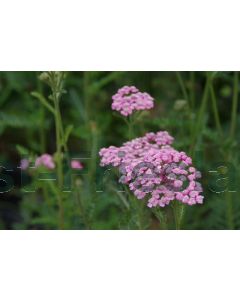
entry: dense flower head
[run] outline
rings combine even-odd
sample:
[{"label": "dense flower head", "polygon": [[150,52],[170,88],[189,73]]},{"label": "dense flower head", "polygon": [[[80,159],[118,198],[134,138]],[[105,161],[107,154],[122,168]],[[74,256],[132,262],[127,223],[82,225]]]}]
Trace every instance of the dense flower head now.
[{"label": "dense flower head", "polygon": [[134,139],[125,143],[120,147],[111,146],[100,150],[101,166],[111,165],[118,168],[121,175],[119,182],[128,185],[130,189],[138,199],[148,199],[148,207],[164,206],[169,204],[173,200],[177,200],[188,205],[192,205],[203,202],[202,189],[201,184],[197,181],[201,176],[200,172],[195,169],[192,165],[192,159],[187,156],[185,152],[180,152],[176,150],[171,146],[173,139],[166,131],[162,131],[155,133],[148,133],[143,137]]},{"label": "dense flower head", "polygon": [[112,109],[120,112],[123,116],[127,116],[131,115],[134,111],[143,110],[148,110],[154,107],[154,100],[148,93],[144,92],[140,92],[136,87],[132,86],[125,86],[121,88],[120,88],[116,94],[112,96]]}]

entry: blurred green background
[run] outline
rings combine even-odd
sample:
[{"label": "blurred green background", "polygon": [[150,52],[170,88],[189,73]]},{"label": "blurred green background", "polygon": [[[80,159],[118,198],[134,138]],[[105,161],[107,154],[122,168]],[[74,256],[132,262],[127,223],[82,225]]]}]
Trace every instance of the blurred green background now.
[{"label": "blurred green background", "polygon": [[[66,91],[61,100],[60,105],[64,126],[73,125],[68,145],[71,156],[81,156],[84,167],[76,182],[77,189],[65,198],[65,229],[137,229],[134,222],[134,214],[125,204],[122,194],[118,193],[119,187],[116,176],[107,174],[104,168],[99,167],[98,153],[100,148],[112,145],[118,146],[128,139],[126,125],[120,116],[111,110],[111,98],[122,85],[134,85],[142,91],[148,92],[155,100],[155,108],[145,113],[144,117],[134,127],[136,137],[151,131],[167,130],[175,139],[174,146],[177,150],[181,150],[192,156],[194,164],[202,173],[201,182],[203,186],[205,199],[203,205],[187,207],[182,229],[240,229],[240,208],[239,153],[240,123],[238,102],[239,92],[238,72],[67,72],[64,87]],[[46,152],[53,154],[56,148],[54,122],[50,113],[35,99],[31,96],[31,91],[37,91],[47,98],[50,89],[38,79],[40,72],[0,72],[0,137],[1,184],[4,188],[6,176],[12,181],[10,190],[0,193],[0,229],[57,229],[57,209],[54,197],[49,190],[50,203],[46,203],[44,186],[38,186],[36,193],[27,193],[23,188],[21,172],[18,167],[23,154],[39,155]],[[161,225],[147,207],[145,208],[145,229],[161,229]],[[173,221],[170,209],[166,207],[169,229],[174,229]],[[29,185],[34,179],[27,174],[25,180]]]}]

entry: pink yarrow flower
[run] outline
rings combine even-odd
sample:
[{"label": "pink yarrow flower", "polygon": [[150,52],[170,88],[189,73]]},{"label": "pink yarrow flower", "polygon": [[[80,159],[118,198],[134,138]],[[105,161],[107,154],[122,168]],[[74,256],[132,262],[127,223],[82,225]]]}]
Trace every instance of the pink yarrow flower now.
[{"label": "pink yarrow flower", "polygon": [[106,166],[110,165],[117,167],[121,176],[119,181],[123,184],[128,185],[130,189],[138,199],[147,199],[147,205],[149,208],[158,206],[163,207],[171,203],[171,201],[176,200],[189,205],[199,204],[203,203],[202,188],[198,180],[201,176],[200,172],[195,169],[192,165],[192,159],[187,156],[185,152],[176,151],[171,145],[174,139],[165,131],[154,133],[148,133],[143,137],[137,138],[125,143],[120,147],[111,146],[108,148],[101,149],[99,153],[101,158],[100,166]]},{"label": "pink yarrow flower", "polygon": [[125,86],[121,88],[120,88],[116,94],[112,96],[112,109],[120,112],[123,116],[127,116],[132,114],[134,111],[143,110],[148,110],[154,107],[154,100],[149,94],[145,92],[141,92],[134,86]]},{"label": "pink yarrow flower", "polygon": [[42,155],[36,159],[35,164],[36,167],[43,166],[47,168],[48,169],[53,169],[55,168],[55,164],[52,156],[48,154],[44,154]]}]

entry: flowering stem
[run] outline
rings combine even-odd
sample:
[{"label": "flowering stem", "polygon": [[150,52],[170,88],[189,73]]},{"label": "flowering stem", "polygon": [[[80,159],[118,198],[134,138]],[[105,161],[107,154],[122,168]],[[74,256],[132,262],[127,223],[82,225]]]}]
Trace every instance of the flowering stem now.
[{"label": "flowering stem", "polygon": [[128,126],[128,137],[130,141],[133,137],[134,139],[134,132],[133,128],[134,120],[132,116],[129,116],[128,119],[125,119],[124,117],[124,119],[126,122]]},{"label": "flowering stem", "polygon": [[173,206],[173,210],[174,218],[175,222],[176,230],[180,229],[178,217],[177,211],[175,206]]},{"label": "flowering stem", "polygon": [[63,182],[63,172],[62,159],[62,155],[61,146],[62,148],[61,141],[61,120],[60,116],[59,99],[56,94],[57,93],[53,93],[54,105],[56,113],[55,116],[56,139],[57,153],[56,159],[57,161],[57,170],[58,190],[58,195],[59,215],[59,228],[62,229],[64,228],[64,215],[63,200],[62,196]]},{"label": "flowering stem", "polygon": [[175,221],[175,225],[177,230],[181,229],[181,227],[182,223],[185,210],[185,208],[184,204],[180,203],[176,201],[175,202],[174,204],[173,202],[173,212]]},{"label": "flowering stem", "polygon": [[133,125],[131,119],[129,122],[129,130],[128,128],[129,139],[132,139],[133,137]]},{"label": "flowering stem", "polygon": [[52,94],[48,97],[52,102],[51,104],[41,93],[35,92],[30,93],[41,102],[41,104],[53,114],[55,123],[56,141],[56,159],[57,181],[57,188],[56,190],[57,194],[58,204],[59,212],[58,210],[59,220],[59,228],[62,229],[64,228],[64,218],[63,195],[62,196],[64,179],[63,172],[63,165],[62,146],[66,152],[67,149],[62,121],[59,103],[61,96],[64,92],[63,88],[64,72],[56,72],[51,71],[47,72],[40,73],[39,79],[48,84],[51,88]]},{"label": "flowering stem", "polygon": [[[41,125],[39,127],[39,135],[40,143],[41,153],[45,153],[46,151],[46,134],[45,130],[46,114],[46,110],[45,106],[41,104],[40,107],[40,121]],[[48,187],[47,189],[46,185],[43,185],[42,189],[43,193],[43,196],[47,203],[50,208],[51,204],[51,200],[50,202]],[[42,96],[42,86],[40,83],[40,81],[38,81],[38,91]]]},{"label": "flowering stem", "polygon": [[63,165],[62,146],[65,145],[63,128],[59,104],[60,98],[63,92],[63,86],[64,72],[45,72],[40,75],[40,79],[46,82],[50,85],[53,94],[49,97],[53,102],[53,106],[46,101],[44,97],[40,97],[37,95],[40,101],[53,113],[55,122],[56,142],[56,159],[57,181],[58,184],[57,189],[57,194],[59,213],[58,211],[59,217],[59,228],[62,229],[64,228],[64,218],[63,195],[62,196],[63,189]]}]

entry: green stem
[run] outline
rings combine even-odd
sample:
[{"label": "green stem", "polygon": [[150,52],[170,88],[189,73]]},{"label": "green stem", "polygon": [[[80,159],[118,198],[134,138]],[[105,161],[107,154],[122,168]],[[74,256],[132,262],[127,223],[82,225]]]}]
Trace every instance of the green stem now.
[{"label": "green stem", "polygon": [[160,229],[166,230],[167,228],[168,230],[167,219],[165,212],[164,213],[160,207],[155,207],[157,208],[153,208],[152,210],[154,214],[158,220],[159,221]]},{"label": "green stem", "polygon": [[133,119],[129,118],[128,127],[128,133],[129,139],[130,141],[133,137],[133,125],[132,120]]},{"label": "green stem", "polygon": [[190,154],[193,158],[194,155],[196,143],[198,138],[201,136],[202,132],[202,128],[203,118],[207,103],[208,99],[209,88],[210,78],[209,74],[207,72],[207,78],[206,83],[204,89],[203,95],[200,108],[198,112],[195,128],[194,128],[192,137],[191,138],[191,143]]},{"label": "green stem", "polygon": [[185,208],[184,204],[180,203],[175,201],[175,203],[173,203],[173,213],[175,222],[176,230],[180,230],[182,225],[185,209]]},{"label": "green stem", "polygon": [[98,134],[97,125],[93,122],[92,121],[90,125],[91,135],[91,142],[92,140],[91,147],[91,157],[90,168],[89,172],[90,180],[94,180],[92,179],[95,178],[96,174],[97,158],[98,154]]},{"label": "green stem", "polygon": [[[46,114],[46,110],[44,105],[40,105],[40,120],[39,133],[40,143],[41,153],[45,153],[46,151],[46,135],[45,128]],[[46,201],[50,209],[51,205],[51,202],[49,197],[49,193],[47,188],[45,184],[44,184],[42,188],[44,200]],[[42,86],[40,82],[38,80],[38,90],[41,95],[42,93]]]},{"label": "green stem", "polygon": [[64,217],[63,194],[64,179],[63,168],[63,158],[62,147],[67,152],[67,147],[66,143],[61,115],[60,108],[59,104],[61,96],[64,92],[63,88],[63,84],[65,75],[65,72],[51,71],[47,71],[49,72],[44,72],[40,74],[39,79],[47,83],[51,88],[52,93],[49,98],[52,101],[53,105],[49,103],[49,101],[41,94],[37,92],[33,92],[32,95],[38,99],[54,116],[56,137],[56,161],[57,183],[56,192],[57,192],[59,227],[60,229],[64,229]]},{"label": "green stem", "polygon": [[212,81],[210,81],[210,86],[209,84],[211,98],[212,100],[212,107],[214,115],[216,126],[218,130],[221,137],[223,136],[222,128],[221,126],[219,114],[218,109],[216,97]]},{"label": "green stem", "polygon": [[91,72],[86,71],[84,72],[83,83],[84,100],[85,110],[85,120],[88,125],[91,118],[91,98],[92,96],[90,86],[91,88]]},{"label": "green stem", "polygon": [[139,230],[143,230],[144,228],[143,220],[144,218],[143,205],[144,203],[140,200],[136,200],[138,201],[137,205],[139,206],[137,208],[138,212],[138,220],[137,225],[138,223],[138,228]]},{"label": "green stem", "polygon": [[181,88],[184,98],[184,99],[188,101],[189,99],[187,91],[185,86],[184,83],[181,73],[182,72],[178,72],[177,70],[176,75],[179,82],[179,84]]},{"label": "green stem", "polygon": [[54,91],[53,92],[53,97],[55,109],[55,121],[56,137],[57,157],[56,155],[57,165],[57,171],[58,191],[58,196],[59,216],[59,228],[62,229],[64,228],[64,216],[63,199],[62,195],[63,187],[63,175],[62,154],[62,150],[61,133],[61,129],[62,127],[61,122],[61,118],[59,104],[59,98],[58,94]]},{"label": "green stem", "polygon": [[[41,153],[45,153],[46,151],[46,137],[45,126],[46,116],[45,111],[45,107],[44,105],[40,105],[40,120],[39,133],[40,141]],[[38,91],[41,95],[43,91],[42,86],[40,81],[37,81],[38,89]]]},{"label": "green stem", "polygon": [[46,140],[45,135],[46,137],[45,130],[45,124],[44,126],[45,118],[45,109],[41,104],[40,109],[40,122],[41,124],[39,130],[40,143],[41,153],[45,153],[46,151]]},{"label": "green stem", "polygon": [[190,75],[191,86],[190,91],[190,98],[193,110],[195,107],[195,73],[196,72],[192,71],[191,70]]},{"label": "green stem", "polygon": [[176,230],[179,230],[180,228],[179,224],[178,217],[175,205],[173,208],[174,219],[175,221]]},{"label": "green stem", "polygon": [[137,116],[130,115],[130,116],[126,118],[127,117],[124,117],[124,121],[127,123],[128,129],[128,136],[129,140],[133,139],[134,137],[134,126],[133,126],[136,120],[135,117]]},{"label": "green stem", "polygon": [[234,228],[233,210],[233,206],[232,195],[233,194],[228,191],[227,192],[226,196],[227,204],[227,209],[226,213],[227,215],[227,219],[228,229],[233,230]]},{"label": "green stem", "polygon": [[127,191],[128,197],[128,201],[130,204],[130,209],[132,209],[132,216],[134,220],[134,222],[137,227],[137,229],[142,230],[144,229],[144,210],[145,206],[144,202],[138,199],[128,190]]},{"label": "green stem", "polygon": [[235,132],[236,128],[237,118],[238,98],[238,82],[239,84],[238,72],[234,72],[234,76],[233,91],[233,99],[232,106],[231,123],[230,132],[230,136],[233,140]]}]

